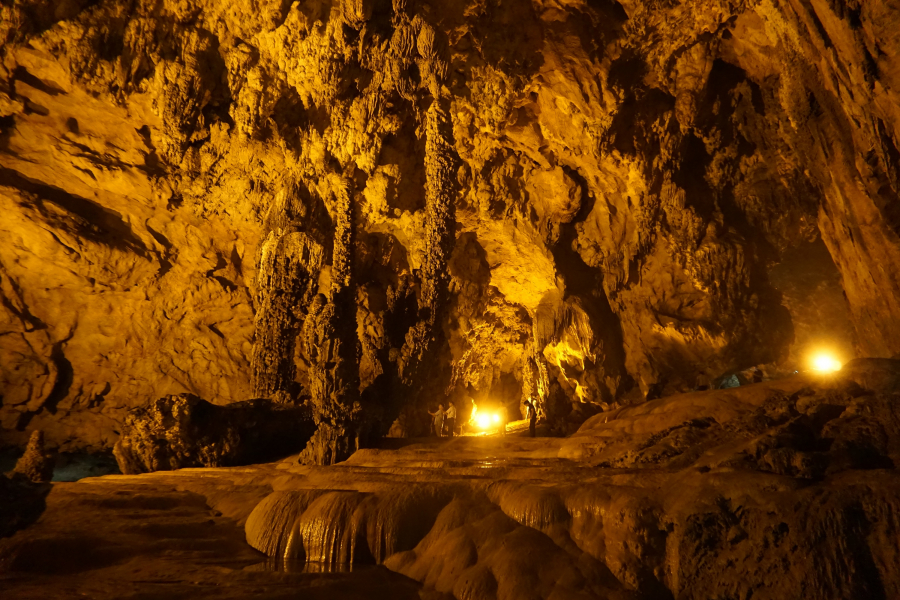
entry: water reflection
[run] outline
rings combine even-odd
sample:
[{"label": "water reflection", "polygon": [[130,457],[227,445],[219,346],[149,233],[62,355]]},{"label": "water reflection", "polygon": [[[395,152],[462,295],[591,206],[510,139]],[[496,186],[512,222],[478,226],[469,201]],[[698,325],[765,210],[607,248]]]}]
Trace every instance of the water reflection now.
[{"label": "water reflection", "polygon": [[323,562],[310,562],[300,559],[269,557],[264,561],[245,567],[243,571],[262,572],[272,572],[294,574],[327,574],[364,573],[374,570],[384,570],[384,567],[373,565],[336,564]]}]

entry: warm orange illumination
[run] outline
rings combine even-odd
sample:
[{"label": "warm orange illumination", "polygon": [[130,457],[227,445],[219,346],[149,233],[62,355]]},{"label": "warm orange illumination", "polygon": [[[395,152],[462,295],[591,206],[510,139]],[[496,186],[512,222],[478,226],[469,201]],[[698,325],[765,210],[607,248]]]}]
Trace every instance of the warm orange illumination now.
[{"label": "warm orange illumination", "polygon": [[499,413],[480,412],[472,417],[472,421],[479,430],[488,430],[500,425],[500,417]]},{"label": "warm orange illumination", "polygon": [[811,361],[812,369],[819,372],[828,373],[837,371],[842,368],[841,362],[831,354],[827,352],[821,351],[813,355]]},{"label": "warm orange illumination", "polygon": [[475,418],[477,426],[482,429],[487,429],[490,425],[490,415],[482,412],[478,414]]}]

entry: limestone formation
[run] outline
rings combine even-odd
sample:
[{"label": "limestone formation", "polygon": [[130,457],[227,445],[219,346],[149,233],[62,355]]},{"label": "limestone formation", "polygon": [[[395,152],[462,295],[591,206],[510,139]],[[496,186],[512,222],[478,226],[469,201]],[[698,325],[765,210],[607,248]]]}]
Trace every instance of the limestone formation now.
[{"label": "limestone formation", "polygon": [[[12,487],[0,479],[0,575],[10,597],[84,596],[106,599],[174,592],[186,597],[270,598],[299,593],[314,598],[585,598],[633,600],[735,598],[785,599],[894,598],[900,594],[900,479],[895,475],[900,453],[900,360],[861,358],[832,374],[802,374],[735,388],[678,394],[593,415],[571,436],[534,439],[520,435],[457,438],[440,443],[410,439],[402,447],[361,449],[341,465],[299,465],[295,455],[276,463],[228,468],[202,468],[98,478],[49,486]],[[270,557],[264,563],[250,546]]]},{"label": "limestone formation", "polygon": [[308,410],[301,408],[279,406],[267,400],[255,400],[231,404],[227,406],[216,406],[194,395],[183,394],[159,399],[146,408],[136,409],[127,416],[121,437],[114,447],[114,455],[122,472],[128,474],[193,467],[215,467],[248,464],[285,456],[303,448],[314,430]]},{"label": "limestone formation", "polygon": [[[0,476],[0,578],[14,597],[78,596],[281,597],[289,586],[319,597],[353,597],[343,582],[370,582],[385,597],[484,599],[569,598],[669,599],[900,598],[900,189],[900,5],[897,0],[3,0],[0,4],[0,459],[26,452],[10,476]],[[504,411],[512,423],[509,436],[470,435],[450,440],[409,440],[429,432],[428,411],[454,400],[459,424],[475,411]],[[75,484],[51,483],[54,452],[102,453],[112,450],[124,475]],[[525,400],[537,407],[542,438],[526,438]],[[826,371],[814,372],[811,357],[821,349]]]},{"label": "limestone formation", "polygon": [[[190,393],[222,405],[257,397],[308,408],[322,429],[309,450],[315,461],[339,460],[371,437],[391,431],[415,435],[426,405],[451,397],[503,403],[514,413],[530,395],[553,430],[569,433],[596,412],[690,389],[701,369],[717,381],[759,364],[775,375],[803,369],[812,348],[829,345],[845,361],[857,356],[891,357],[900,352],[900,246],[897,211],[900,174],[896,6],[890,2],[704,1],[695,2],[499,0],[401,0],[86,2],[13,1],[0,8],[0,421],[5,443],[24,447],[32,429],[44,430],[48,446],[71,450],[106,451],[116,443],[128,413],[168,396]],[[310,323],[316,294],[327,301]]]},{"label": "limestone formation", "polygon": [[18,460],[12,472],[13,476],[19,475],[34,483],[45,483],[51,481],[55,464],[55,457],[45,450],[43,432],[39,430],[34,430],[30,438],[24,454]]},{"label": "limestone formation", "polygon": [[556,440],[464,438],[442,448],[421,444],[397,451],[363,450],[352,457],[344,470],[304,468],[256,506],[245,524],[248,543],[269,555],[336,568],[343,564],[381,563],[420,582],[429,590],[464,598],[565,597],[616,598],[893,598],[900,590],[896,562],[900,485],[895,473],[900,456],[900,413],[897,402],[900,361],[853,360],[839,376],[813,377],[799,375],[766,384],[670,397],[593,416],[571,437]]},{"label": "limestone formation", "polygon": [[281,194],[270,210],[269,223],[270,230],[259,249],[257,284],[258,299],[255,320],[256,333],[251,364],[255,394],[260,397],[273,397],[286,401],[298,397],[296,368],[294,358],[298,338],[305,319],[304,310],[310,303],[318,287],[318,278],[324,264],[325,250],[310,234],[300,230],[304,220],[315,222],[316,216],[314,209],[297,196],[297,191],[290,188]]}]

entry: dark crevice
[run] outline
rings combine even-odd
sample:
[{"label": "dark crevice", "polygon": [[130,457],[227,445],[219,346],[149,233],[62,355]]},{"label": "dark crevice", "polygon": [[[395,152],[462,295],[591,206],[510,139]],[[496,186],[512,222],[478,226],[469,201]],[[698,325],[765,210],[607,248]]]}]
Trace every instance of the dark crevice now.
[{"label": "dark crevice", "polygon": [[[7,275],[6,278],[15,295],[18,296],[21,310],[17,309],[6,295],[0,291],[0,303],[12,314],[19,318],[25,326],[25,332],[40,330],[44,330],[48,328],[47,324],[37,317],[31,314],[27,306],[21,302],[22,294],[21,289],[16,281]],[[0,263],[0,271],[4,268]],[[0,276],[0,281],[2,281],[2,276]]]},{"label": "dark crevice", "polygon": [[808,13],[816,29],[817,33],[821,36],[826,48],[833,48],[834,45],[825,29],[823,24],[816,13],[814,9],[810,7]]},{"label": "dark crevice", "polygon": [[604,289],[601,271],[586,264],[579,253],[574,249],[577,236],[576,223],[584,220],[593,208],[594,200],[588,196],[588,184],[580,174],[573,170],[566,169],[567,174],[580,186],[583,195],[581,209],[573,222],[560,225],[560,240],[551,250],[558,269],[563,276],[566,287],[566,297],[573,296],[586,300],[582,305],[587,307],[589,316],[599,322],[593,329],[599,333],[602,342],[603,366],[607,373],[625,372],[625,360],[624,337],[619,317],[612,309]]},{"label": "dark crevice", "polygon": [[28,72],[26,68],[22,66],[17,66],[12,75],[14,86],[16,81],[20,81],[33,88],[51,96],[57,96],[66,94],[65,90],[57,87],[50,83],[45,82]]},{"label": "dark crevice", "polygon": [[67,396],[73,382],[74,372],[72,365],[63,352],[64,341],[53,344],[50,357],[57,370],[57,374],[56,381],[53,388],[44,403],[43,408],[47,410],[50,414],[55,414],[58,403]]}]

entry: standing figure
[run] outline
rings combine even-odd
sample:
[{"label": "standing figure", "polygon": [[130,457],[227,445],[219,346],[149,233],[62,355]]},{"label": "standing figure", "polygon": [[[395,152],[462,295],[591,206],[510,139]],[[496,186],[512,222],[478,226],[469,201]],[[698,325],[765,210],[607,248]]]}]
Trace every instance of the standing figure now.
[{"label": "standing figure", "polygon": [[758,367],[754,367],[752,375],[752,383],[759,383],[763,381],[764,376],[762,371]]},{"label": "standing figure", "polygon": [[445,413],[445,418],[444,423],[446,428],[447,434],[450,438],[454,436],[455,425],[457,413],[454,401],[450,399],[449,406]]},{"label": "standing figure", "polygon": [[442,437],[443,433],[444,411],[443,404],[439,404],[437,411],[428,413],[433,417],[433,427],[434,433],[436,437]]},{"label": "standing figure", "polygon": [[529,421],[529,428],[530,436],[535,438],[536,434],[536,425],[537,415],[536,410],[530,398],[525,401],[526,411],[526,417]]},{"label": "standing figure", "polygon": [[711,383],[709,378],[704,370],[701,370],[697,377],[696,382],[696,391],[705,391],[710,389]]}]

